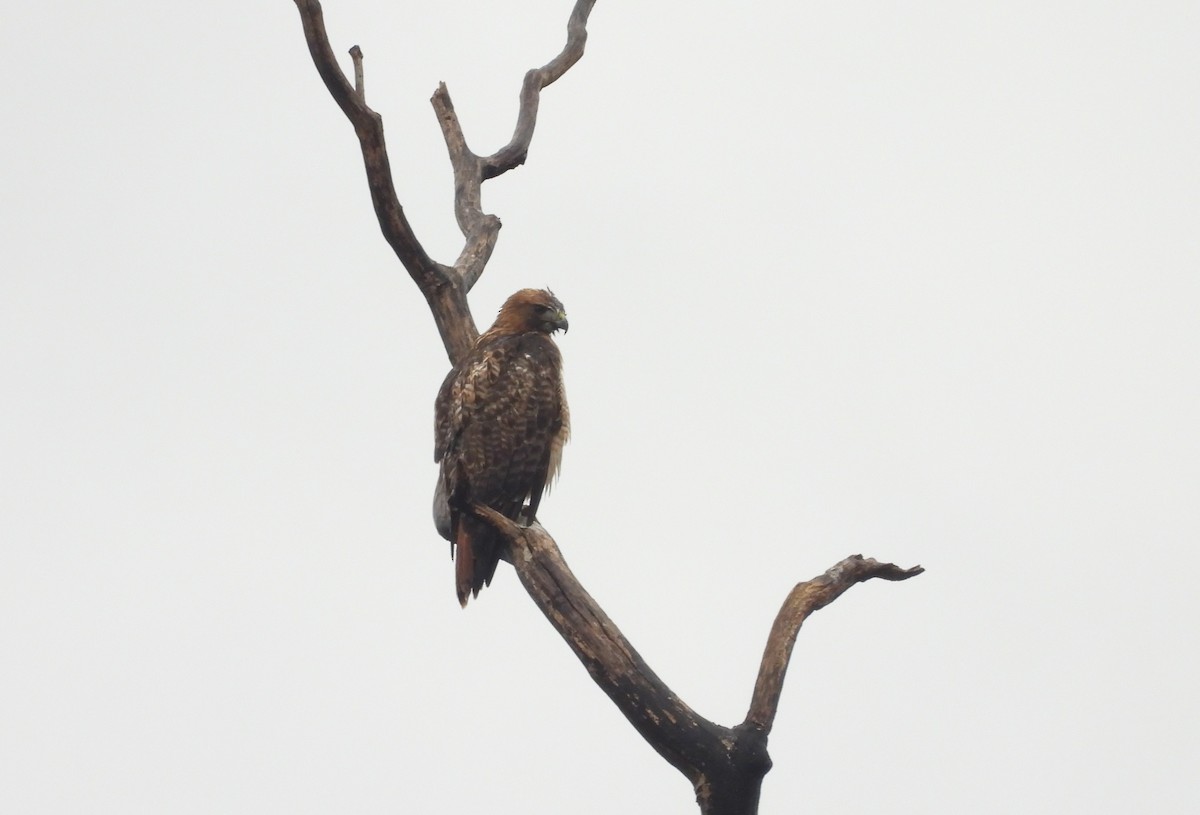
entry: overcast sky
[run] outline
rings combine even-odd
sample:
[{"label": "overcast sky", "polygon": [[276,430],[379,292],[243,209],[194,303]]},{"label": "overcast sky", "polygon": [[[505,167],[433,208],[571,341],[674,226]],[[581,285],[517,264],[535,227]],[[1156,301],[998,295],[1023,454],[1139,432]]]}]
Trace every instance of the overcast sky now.
[{"label": "overcast sky", "polygon": [[[497,251],[471,302],[482,326],[515,288],[550,285],[567,305],[573,330],[562,340],[575,435],[541,516],[578,576],[664,680],[699,713],[726,725],[742,721],[769,626],[788,589],[854,552],[929,570],[909,583],[865,583],[811,618],[801,631],[772,739],[762,813],[1190,813],[1199,810],[1200,724],[1196,576],[1200,571],[1200,21],[1195,3],[600,3],[583,61],[545,93],[528,165],[484,186],[484,208],[504,220]],[[464,613],[455,602],[451,561],[431,522],[433,396],[449,365],[423,300],[379,235],[354,134],[315,73],[292,2],[2,4],[0,310],[0,809],[14,813],[694,813],[692,789],[626,723],[531,603],[508,566]],[[473,149],[489,154],[511,136],[521,75],[560,49],[571,0],[421,3],[326,0],[326,19],[336,52],[363,46],[369,104],[383,114],[399,196],[430,254],[449,263],[459,251],[448,159],[428,98],[446,80]]]}]

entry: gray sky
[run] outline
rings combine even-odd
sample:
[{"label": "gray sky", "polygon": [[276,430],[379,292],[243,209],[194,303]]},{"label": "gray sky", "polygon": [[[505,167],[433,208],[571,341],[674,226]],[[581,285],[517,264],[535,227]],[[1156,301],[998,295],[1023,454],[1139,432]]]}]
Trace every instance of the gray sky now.
[{"label": "gray sky", "polygon": [[[551,285],[567,305],[573,330],[562,340],[575,433],[541,516],[576,572],[659,674],[697,711],[725,725],[742,720],[769,624],[790,587],[855,552],[929,570],[908,584],[867,583],[813,617],[801,632],[776,724],[762,812],[1184,813],[1200,809],[1197,684],[1200,290],[1200,23],[1193,3],[625,4],[598,2],[585,59],[545,94],[528,166],[484,186],[485,207],[505,222],[497,251],[471,302],[481,325],[516,287]],[[423,300],[377,232],[354,134],[315,75],[292,3],[5,4],[1,41],[5,212],[0,229],[0,655],[0,807],[19,813],[694,812],[691,787],[634,733],[539,614],[506,566],[476,605],[458,610],[447,549],[431,527],[432,400],[448,364]],[[430,253],[449,262],[458,252],[448,160],[427,97],[446,80],[473,148],[487,154],[510,137],[521,75],[560,49],[570,0],[424,4],[326,0],[334,48],[364,47],[369,102],[383,114],[400,197]]]}]

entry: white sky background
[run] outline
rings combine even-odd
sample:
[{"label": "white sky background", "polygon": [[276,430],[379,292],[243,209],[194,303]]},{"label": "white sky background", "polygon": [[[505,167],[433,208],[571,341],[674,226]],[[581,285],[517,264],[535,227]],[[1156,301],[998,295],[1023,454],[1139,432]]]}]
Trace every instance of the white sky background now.
[{"label": "white sky background", "polygon": [[[585,59],[545,94],[528,166],[484,185],[485,208],[505,222],[496,254],[471,300],[481,325],[516,287],[551,285],[567,304],[573,330],[562,340],[575,430],[560,482],[540,513],[576,572],[659,674],[698,712],[727,725],[742,720],[769,625],[789,588],[854,552],[929,570],[908,584],[866,583],[815,615],[801,632],[773,735],[762,812],[1188,813],[1200,809],[1197,601],[1200,471],[1200,18],[1194,3],[655,4],[598,2]],[[423,300],[378,233],[355,137],[313,69],[293,3],[3,4],[0,255],[0,808],[9,813],[695,812],[691,788],[619,716],[504,567],[477,604],[458,610],[447,550],[431,526],[432,400],[448,364]],[[334,50],[364,47],[369,103],[383,114],[399,195],[429,252],[448,262],[459,252],[448,159],[427,97],[445,79],[474,149],[488,154],[510,137],[521,75],[560,49],[571,0],[424,4],[326,0]]]}]

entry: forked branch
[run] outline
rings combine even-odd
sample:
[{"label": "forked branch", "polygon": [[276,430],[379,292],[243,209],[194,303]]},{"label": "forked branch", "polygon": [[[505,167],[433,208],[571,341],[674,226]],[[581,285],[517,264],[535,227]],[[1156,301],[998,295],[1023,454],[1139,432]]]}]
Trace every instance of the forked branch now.
[{"label": "forked branch", "polygon": [[[485,506],[475,505],[471,510],[500,530],[509,544],[508,557],[527,592],[605,692],[648,743],[692,782],[701,811],[709,815],[747,815],[756,811],[762,779],[771,766],[767,744],[796,637],[804,619],[855,584],[873,578],[903,580],[923,572],[920,566],[908,570],[855,555],[792,590],[773,624],[746,719],[735,727],[724,727],[697,714],[656,675],[570,571],[553,539],[537,522],[524,528]],[[354,127],[362,151],[370,192],[382,233],[427,300],[452,363],[465,354],[478,334],[465,297],[483,272],[496,243],[500,220],[482,211],[481,183],[525,162],[536,123],[541,90],[561,77],[583,55],[587,21],[595,0],[576,0],[569,22],[567,44],[553,60],[525,74],[516,127],[511,141],[491,156],[481,158],[469,149],[446,87],[442,83],[431,98],[455,174],[455,217],[465,243],[453,267],[438,263],[425,252],[407,220],[395,192],[380,116],[366,104],[362,49],[350,49],[354,70],[353,85],[339,66],[328,41],[319,0],[296,0],[312,59],[330,93]]]},{"label": "forked branch", "polygon": [[[330,45],[324,23],[322,8],[318,0],[295,0],[301,18],[308,47],[315,66],[329,92],[353,126],[360,144],[373,206],[383,235],[407,271],[429,300],[432,294],[456,287],[451,269],[432,260],[415,235],[396,194],[380,116],[366,104],[361,50],[356,46],[351,50],[355,71],[355,81],[352,85],[340,67]],[[447,302],[434,309],[434,315],[446,346],[466,349],[474,338],[474,327],[463,296],[460,309]]]},{"label": "forked branch", "polygon": [[353,85],[340,67],[330,45],[319,0],[295,0],[313,61],[329,92],[354,127],[362,151],[371,197],[382,233],[426,299],[452,364],[464,354],[479,335],[465,297],[484,271],[494,249],[501,224],[499,218],[482,210],[481,183],[517,166],[525,161],[535,126],[541,90],[559,78],[582,57],[586,40],[586,24],[595,0],[577,0],[569,20],[567,42],[560,54],[543,67],[528,71],[522,88],[517,123],[512,140],[491,157],[481,158],[469,150],[445,85],[441,83],[431,100],[447,145],[455,180],[455,217],[465,242],[453,267],[436,262],[426,253],[409,224],[396,193],[383,132],[382,117],[366,104],[362,50],[356,45],[350,49],[354,68]]},{"label": "forked branch", "polygon": [[537,522],[525,528],[486,506],[475,505],[472,511],[501,531],[510,544],[513,565],[524,588],[603,690],[648,743],[692,782],[702,813],[755,813],[762,781],[771,766],[766,743],[778,705],[783,681],[800,625],[814,611],[826,606],[852,586],[870,579],[904,580],[924,572],[920,566],[905,569],[854,554],[821,575],[794,587],[773,623],[746,721],[732,728],[717,724],[696,713],[658,677],[572,573],[551,536]]},{"label": "forked branch", "polygon": [[569,19],[567,41],[560,53],[544,66],[527,72],[521,89],[517,123],[511,141],[490,157],[481,157],[469,150],[445,83],[440,83],[431,100],[439,121],[454,170],[456,220],[467,241],[455,265],[468,291],[474,285],[490,257],[501,224],[498,218],[482,211],[481,188],[483,182],[525,163],[536,124],[541,90],[558,79],[583,56],[587,36],[586,23],[596,0],[577,0]]}]

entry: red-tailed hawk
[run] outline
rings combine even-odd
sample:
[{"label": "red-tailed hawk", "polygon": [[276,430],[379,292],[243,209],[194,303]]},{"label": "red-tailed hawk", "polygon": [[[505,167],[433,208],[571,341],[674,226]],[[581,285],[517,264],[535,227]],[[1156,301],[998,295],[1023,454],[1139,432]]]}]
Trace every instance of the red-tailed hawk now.
[{"label": "red-tailed hawk", "polygon": [[468,511],[472,503],[489,506],[515,521],[521,520],[524,503],[529,505],[524,521],[534,518],[543,492],[557,474],[563,446],[569,435],[569,414],[563,384],[561,355],[550,334],[569,325],[561,302],[549,290],[521,289],[506,300],[493,324],[446,376],[435,402],[435,461],[440,462],[439,481],[434,503],[435,521],[442,536],[451,541],[451,555],[456,557],[456,591],[461,606],[491,581],[503,548],[497,531]]}]

